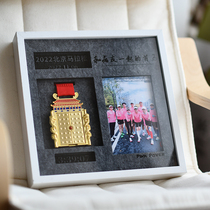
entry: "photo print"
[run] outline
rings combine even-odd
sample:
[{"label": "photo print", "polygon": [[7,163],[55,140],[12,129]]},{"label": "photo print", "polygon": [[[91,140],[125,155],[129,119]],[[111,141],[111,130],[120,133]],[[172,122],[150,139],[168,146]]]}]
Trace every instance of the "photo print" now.
[{"label": "photo print", "polygon": [[120,77],[104,78],[102,79],[105,102],[107,110],[107,119],[109,126],[110,135],[110,139],[112,143],[112,151],[114,155],[123,154],[143,153],[154,152],[159,152],[163,150],[158,120],[152,87],[151,80],[151,76],[140,76],[136,77]]}]

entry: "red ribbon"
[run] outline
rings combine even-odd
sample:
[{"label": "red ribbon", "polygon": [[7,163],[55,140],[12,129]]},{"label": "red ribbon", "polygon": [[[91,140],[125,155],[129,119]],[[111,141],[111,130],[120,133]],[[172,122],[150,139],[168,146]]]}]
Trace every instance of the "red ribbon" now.
[{"label": "red ribbon", "polygon": [[74,96],[75,94],[74,90],[74,86],[73,83],[64,83],[60,84],[56,84],[57,94],[59,97],[62,96]]}]

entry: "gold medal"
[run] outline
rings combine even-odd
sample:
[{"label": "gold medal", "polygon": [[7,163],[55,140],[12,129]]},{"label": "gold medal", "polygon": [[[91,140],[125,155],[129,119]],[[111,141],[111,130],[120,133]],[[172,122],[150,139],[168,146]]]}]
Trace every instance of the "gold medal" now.
[{"label": "gold medal", "polygon": [[[55,100],[52,105],[53,109],[49,118],[51,127],[51,131],[52,135],[51,136],[54,142],[56,148],[60,147],[64,147],[84,145],[91,145],[90,137],[92,136],[90,131],[91,129],[89,124],[90,120],[89,118],[89,114],[87,114],[86,109],[82,108],[83,103],[79,103],[81,101],[76,98],[80,95],[76,92],[74,94],[74,88],[72,94],[72,89],[73,83],[56,84],[57,89],[57,93],[61,96],[68,95],[75,95],[71,98],[59,98],[58,94],[54,93],[53,97]],[[59,88],[65,90],[60,92]],[[68,90],[70,87],[70,93]],[[61,93],[64,92],[64,94]]]}]

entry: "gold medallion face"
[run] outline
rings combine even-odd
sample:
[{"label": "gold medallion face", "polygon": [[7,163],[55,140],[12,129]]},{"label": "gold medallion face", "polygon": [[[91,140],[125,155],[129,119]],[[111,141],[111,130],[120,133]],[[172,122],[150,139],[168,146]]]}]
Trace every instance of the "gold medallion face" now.
[{"label": "gold medallion face", "polygon": [[55,146],[56,148],[60,147],[64,147],[84,145],[91,145],[90,137],[92,136],[90,130],[91,129],[89,123],[89,114],[86,113],[86,109],[82,108],[83,103],[80,103],[80,101],[76,99],[78,97],[78,93],[75,93],[75,97],[74,95],[73,98],[60,98],[56,96],[58,95],[54,93],[53,96],[56,99],[51,106],[53,107],[53,109],[49,118],[50,119],[51,131],[52,135],[51,136],[54,141]]}]

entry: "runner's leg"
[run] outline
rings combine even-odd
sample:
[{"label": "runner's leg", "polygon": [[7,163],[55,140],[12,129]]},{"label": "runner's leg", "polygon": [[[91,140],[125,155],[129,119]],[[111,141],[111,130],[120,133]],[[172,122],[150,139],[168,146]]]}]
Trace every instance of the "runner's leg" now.
[{"label": "runner's leg", "polygon": [[110,127],[111,131],[111,138],[115,137],[114,136],[115,124],[115,122],[111,122],[113,123],[109,123],[111,124],[111,129]]},{"label": "runner's leg", "polygon": [[145,128],[143,120],[141,121],[142,127],[142,135],[145,136]]},{"label": "runner's leg", "polygon": [[140,134],[140,128],[141,130],[139,123],[137,129],[138,142],[140,142],[141,139]]},{"label": "runner's leg", "polygon": [[151,126],[147,126],[150,128],[148,129],[150,134],[151,139],[153,139],[152,127]]},{"label": "runner's leg", "polygon": [[112,139],[112,126],[110,122],[109,125],[110,136]]},{"label": "runner's leg", "polygon": [[135,134],[135,130],[136,130],[135,126],[135,122],[133,122],[133,134]]},{"label": "runner's leg", "polygon": [[148,135],[147,140],[151,139],[150,132],[147,125],[146,126],[145,125],[146,129]]},{"label": "runner's leg", "polygon": [[125,120],[125,125],[127,133],[129,134],[129,131],[128,122],[129,121]]}]

